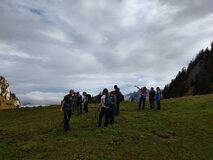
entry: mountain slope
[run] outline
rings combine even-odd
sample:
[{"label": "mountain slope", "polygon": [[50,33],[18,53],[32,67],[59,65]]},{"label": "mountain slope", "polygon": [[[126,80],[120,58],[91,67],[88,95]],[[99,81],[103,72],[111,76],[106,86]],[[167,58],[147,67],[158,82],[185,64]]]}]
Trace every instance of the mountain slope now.
[{"label": "mountain slope", "polygon": [[184,67],[177,75],[176,78],[172,80],[170,84],[166,85],[163,91],[163,97],[165,98],[178,97],[189,95],[191,95],[208,94],[213,92],[213,42],[211,45],[211,50],[207,49],[205,50],[201,50],[194,60],[191,61],[186,70]]},{"label": "mountain slope", "polygon": [[63,127],[63,113],[59,111],[59,106],[55,106],[34,108],[22,108],[18,110],[4,110],[0,111],[0,159],[17,160],[15,159],[30,160],[36,159],[55,160],[77,159],[92,160],[100,159],[109,160],[113,159],[122,160],[149,159],[187,160],[190,159],[196,160],[205,159],[213,159],[212,121],[213,111],[213,94],[209,95],[197,96],[162,100],[162,109],[159,111],[155,110],[151,110],[147,106],[143,112],[138,112],[138,103],[134,102],[127,102],[121,103],[121,113],[113,126],[97,128],[98,116],[97,109],[98,105],[90,104],[89,109],[89,113],[79,116],[73,115],[71,123],[72,131],[65,134],[62,129]]}]

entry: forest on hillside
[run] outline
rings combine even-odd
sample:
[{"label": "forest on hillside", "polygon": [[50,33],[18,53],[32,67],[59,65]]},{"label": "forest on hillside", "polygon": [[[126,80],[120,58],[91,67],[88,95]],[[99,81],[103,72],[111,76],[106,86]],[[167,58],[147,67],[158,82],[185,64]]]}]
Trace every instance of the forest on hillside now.
[{"label": "forest on hillside", "polygon": [[168,98],[179,97],[189,95],[193,95],[208,94],[213,92],[213,41],[211,44],[211,50],[207,47],[205,50],[203,49],[199,52],[195,58],[189,64],[187,68],[183,68],[171,82],[164,87],[163,94],[163,98]]}]

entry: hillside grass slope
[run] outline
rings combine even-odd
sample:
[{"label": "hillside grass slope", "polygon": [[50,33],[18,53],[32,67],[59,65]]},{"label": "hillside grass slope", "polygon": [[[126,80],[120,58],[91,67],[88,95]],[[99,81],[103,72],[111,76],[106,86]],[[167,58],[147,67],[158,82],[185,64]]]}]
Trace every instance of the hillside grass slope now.
[{"label": "hillside grass slope", "polygon": [[25,108],[14,110],[0,110],[0,160],[24,159],[28,160],[47,159],[53,160],[80,159],[84,160],[87,159],[97,160],[110,159],[123,160],[144,159],[165,160],[188,159],[198,160],[203,159],[208,160],[213,160],[213,94],[210,95],[199,96],[162,100],[162,108],[160,111],[154,110],[150,110],[147,103],[144,111],[138,111],[138,104],[135,102],[125,102],[121,104],[121,115],[116,119],[116,123],[112,126],[99,128],[97,127],[98,113],[96,113],[97,105],[90,104],[89,109],[89,113],[81,116],[73,115],[71,124],[72,131],[68,133],[64,133],[62,129],[63,125],[63,115],[58,106],[53,106],[41,108]]}]

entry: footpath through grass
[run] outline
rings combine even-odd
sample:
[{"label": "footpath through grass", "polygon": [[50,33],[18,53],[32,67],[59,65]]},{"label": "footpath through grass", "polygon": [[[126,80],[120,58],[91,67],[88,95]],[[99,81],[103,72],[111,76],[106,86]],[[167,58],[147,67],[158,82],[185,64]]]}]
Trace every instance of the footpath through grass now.
[{"label": "footpath through grass", "polygon": [[116,120],[115,124],[106,128],[97,128],[98,115],[96,105],[90,104],[88,114],[84,114],[80,116],[73,115],[71,124],[72,131],[68,133],[64,133],[62,129],[63,125],[63,115],[57,106],[53,106],[41,108],[26,108],[15,110],[4,110],[0,111],[0,160],[11,160],[24,159],[29,160],[48,159],[53,160],[80,159],[84,160],[88,159],[95,160],[114,159],[119,160],[150,159],[157,160],[166,159],[171,160],[182,159],[190,160],[188,159],[198,160],[203,159],[208,160],[213,160],[213,94],[209,95],[164,100],[162,102],[162,108],[160,111],[154,110],[150,110],[147,102],[145,111],[138,111],[138,104],[135,102],[126,102],[121,104],[121,115]]}]

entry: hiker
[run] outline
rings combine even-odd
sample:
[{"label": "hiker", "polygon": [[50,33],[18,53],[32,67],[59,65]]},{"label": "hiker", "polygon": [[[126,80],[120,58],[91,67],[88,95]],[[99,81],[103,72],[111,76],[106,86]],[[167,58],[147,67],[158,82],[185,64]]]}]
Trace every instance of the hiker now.
[{"label": "hiker", "polygon": [[121,94],[120,90],[117,85],[114,85],[114,90],[117,100],[116,104],[117,108],[116,116],[118,116],[120,113],[120,102],[124,99],[122,93]]},{"label": "hiker", "polygon": [[82,114],[82,97],[79,93],[78,91],[76,94],[77,111],[78,116],[80,114]]},{"label": "hiker", "polygon": [[109,112],[110,102],[111,104],[110,100],[111,102],[110,97],[108,91],[108,89],[106,88],[103,90],[103,94],[101,98],[101,104],[100,102],[101,110],[99,116],[99,120],[98,127],[101,127],[102,121],[103,116],[105,116],[105,120],[104,125],[106,127],[108,126]]},{"label": "hiker", "polygon": [[114,122],[114,118],[116,114],[117,109],[116,105],[117,101],[117,99],[115,95],[115,93],[113,90],[110,94],[111,102],[111,104],[109,108],[109,116],[110,124],[113,124]]},{"label": "hiker", "polygon": [[69,94],[67,94],[64,98],[61,103],[61,106],[60,111],[63,111],[64,113],[64,131],[66,132],[70,130],[69,122],[71,118],[72,112],[73,104],[74,90],[71,89],[69,92]]},{"label": "hiker", "polygon": [[145,106],[147,91],[147,90],[145,86],[142,88],[137,87],[139,86],[134,86],[139,89],[140,93],[139,107],[139,110],[141,110],[141,105],[143,101],[143,105],[142,110],[144,110]]},{"label": "hiker", "polygon": [[83,101],[84,109],[85,113],[88,113],[88,97],[86,92],[83,92]]},{"label": "hiker", "polygon": [[154,109],[154,104],[155,92],[153,87],[151,87],[149,94],[150,108],[150,109]]},{"label": "hiker", "polygon": [[73,101],[72,114],[74,114],[77,109],[77,100],[76,102],[77,99],[75,91],[73,94]]},{"label": "hiker", "polygon": [[157,106],[157,110],[160,110],[160,105],[161,95],[161,91],[159,87],[157,87],[156,90],[156,98]]}]

